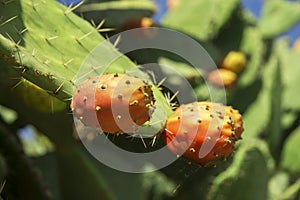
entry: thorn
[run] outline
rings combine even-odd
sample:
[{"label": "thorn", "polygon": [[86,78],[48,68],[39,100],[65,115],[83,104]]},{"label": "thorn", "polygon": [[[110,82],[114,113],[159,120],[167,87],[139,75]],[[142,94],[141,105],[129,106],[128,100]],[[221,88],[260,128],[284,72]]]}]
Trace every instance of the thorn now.
[{"label": "thorn", "polygon": [[64,82],[62,82],[58,88],[57,88],[55,92],[54,90],[54,94],[57,95],[59,91],[60,89],[61,91],[62,86],[63,88]]},{"label": "thorn", "polygon": [[[147,70],[147,72],[151,77],[153,81],[154,84],[158,83],[157,82],[154,72],[151,70]],[[142,69],[142,66],[141,67]]]},{"label": "thorn", "polygon": [[158,136],[154,136],[152,141],[151,144],[152,148],[153,147],[156,141],[157,137]]},{"label": "thorn", "polygon": [[119,35],[113,45],[116,49],[117,45],[119,45],[119,44],[121,40],[121,35]]},{"label": "thorn", "polygon": [[36,53],[35,47],[32,51],[32,56],[35,57],[35,51]]},{"label": "thorn", "polygon": [[92,18],[90,22],[95,29],[96,27],[96,25],[93,19]]},{"label": "thorn", "polygon": [[157,85],[157,87],[159,87],[166,81],[167,77],[164,77]]},{"label": "thorn", "polygon": [[66,102],[73,100],[72,99],[72,97],[68,98],[62,100]]},{"label": "thorn", "polygon": [[147,147],[147,146],[141,134],[138,136],[140,136],[140,140],[141,139],[143,144],[146,149]]},{"label": "thorn", "polygon": [[174,95],[170,98],[170,102],[172,102],[179,93],[179,91],[176,91]]},{"label": "thorn", "polygon": [[0,24],[0,28],[1,27],[10,22],[17,18],[18,16],[17,15],[12,17]]},{"label": "thorn", "polygon": [[166,128],[165,127],[165,131],[166,131],[172,135],[175,134],[169,130]]},{"label": "thorn", "polygon": [[[16,44],[17,48],[19,46],[22,40],[20,39]],[[24,58],[24,55],[23,56]]]},{"label": "thorn", "polygon": [[70,5],[64,13],[66,15],[75,10],[79,7],[84,3],[84,0],[82,1],[73,7],[72,8],[73,4],[70,4]]},{"label": "thorn", "polygon": [[102,28],[104,29],[99,29],[96,31],[101,32],[107,32],[114,31],[117,29],[113,28]]},{"label": "thorn", "polygon": [[12,90],[19,86],[23,81],[21,78],[20,81],[17,83],[11,88]]},{"label": "thorn", "polygon": [[64,67],[68,67],[66,66],[71,63],[74,59],[73,58],[64,63],[63,64]]},{"label": "thorn", "polygon": [[89,36],[89,35],[93,33],[93,31],[89,31],[91,32],[87,33],[79,38],[77,38],[79,39],[75,38],[78,43],[80,43],[80,41]]},{"label": "thorn", "polygon": [[95,27],[97,31],[102,27],[105,22],[105,19],[104,19],[102,20],[101,20],[99,24],[98,25],[97,27],[95,24]]},{"label": "thorn", "polygon": [[0,195],[2,193],[4,188],[6,184],[6,180],[5,179],[1,185],[0,191]]},{"label": "thorn", "polygon": [[[16,45],[16,43],[10,35],[6,32],[6,34],[11,42],[15,43]],[[1,27],[1,26],[0,25],[0,27]]]},{"label": "thorn", "polygon": [[[21,65],[23,65],[22,58],[22,56],[21,56],[17,45],[16,45],[18,57],[19,57],[19,61]],[[25,72],[27,70],[27,66],[26,68],[24,65],[24,69],[26,69],[26,70],[22,70]],[[23,73],[24,72],[22,72],[22,73]]]},{"label": "thorn", "polygon": [[55,39],[59,37],[57,36],[54,36],[50,37],[44,39],[48,42],[46,43],[50,43],[50,41]]},{"label": "thorn", "polygon": [[74,79],[77,78],[76,81],[73,82],[75,82],[79,80],[84,79],[87,77],[88,77],[89,74],[93,72],[94,71],[89,71],[79,77],[74,77]]}]

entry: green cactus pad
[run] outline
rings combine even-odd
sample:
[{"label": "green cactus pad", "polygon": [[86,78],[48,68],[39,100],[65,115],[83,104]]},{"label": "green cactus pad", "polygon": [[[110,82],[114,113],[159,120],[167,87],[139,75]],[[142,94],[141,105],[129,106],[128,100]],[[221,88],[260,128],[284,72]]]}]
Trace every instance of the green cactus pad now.
[{"label": "green cactus pad", "polygon": [[294,173],[300,174],[300,161],[299,148],[298,148],[300,144],[300,128],[298,125],[298,128],[292,132],[285,142],[281,157],[282,157],[281,164],[282,167]]},{"label": "green cactus pad", "polygon": [[295,91],[298,91],[300,82],[299,76],[300,70],[299,66],[300,60],[300,52],[296,52],[291,50],[289,46],[289,44],[287,40],[282,39],[277,41],[276,40],[274,47],[276,55],[279,57],[279,61],[282,67],[282,77],[285,89],[283,92],[283,100],[282,104],[284,109],[290,110],[300,111],[300,100],[298,96],[299,95],[295,95]]},{"label": "green cactus pad", "polygon": [[244,87],[248,86],[254,82],[260,75],[259,74],[261,71],[261,66],[263,61],[263,57],[265,53],[265,45],[263,42],[262,36],[261,35],[257,28],[247,27],[244,31],[243,38],[241,44],[241,51],[250,57],[249,58],[246,67],[242,74],[240,75],[239,80],[239,87]]},{"label": "green cactus pad", "polygon": [[14,94],[27,106],[28,106],[33,109],[37,110],[41,112],[51,113],[64,110],[66,107],[66,103],[54,97],[47,93],[47,92],[36,85],[25,79],[21,78],[20,82],[16,85],[13,89]]},{"label": "green cactus pad", "polygon": [[104,26],[111,28],[117,28],[124,25],[127,22],[132,19],[136,19],[146,17],[150,17],[153,15],[155,8],[154,3],[148,0],[117,0],[113,1],[108,1],[104,2],[94,1],[96,2],[90,1],[85,3],[77,9],[76,8],[75,12],[81,15],[88,20],[92,20],[96,23],[100,23],[103,20],[105,20]]},{"label": "green cactus pad", "polygon": [[221,199],[245,199],[249,200],[258,199],[267,199],[268,183],[269,177],[273,170],[274,166],[274,162],[268,151],[268,147],[263,141],[257,140],[247,140],[240,145],[238,150],[234,156],[233,162],[230,167],[229,167],[215,178],[212,184],[212,186],[208,194],[208,200],[216,199],[214,200]]},{"label": "green cactus pad", "polygon": [[271,0],[265,2],[260,20],[258,22],[258,27],[262,34],[264,38],[271,38],[280,34],[286,31],[298,22],[300,18],[300,4],[299,2],[295,2],[276,0]]},{"label": "green cactus pad", "polygon": [[224,3],[219,0],[213,0],[209,1],[203,0],[196,1],[180,1],[180,5],[172,10],[168,11],[162,22],[162,25],[182,31],[198,38],[202,40],[205,40],[213,38],[229,19],[235,9],[237,9],[239,2],[238,0],[229,0]]}]

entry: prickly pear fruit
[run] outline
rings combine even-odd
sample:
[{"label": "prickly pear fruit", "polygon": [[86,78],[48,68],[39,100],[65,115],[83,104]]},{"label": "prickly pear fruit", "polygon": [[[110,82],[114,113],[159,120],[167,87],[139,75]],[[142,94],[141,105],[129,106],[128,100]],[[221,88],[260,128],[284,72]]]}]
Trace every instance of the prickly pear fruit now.
[{"label": "prickly pear fruit", "polygon": [[23,78],[22,78],[18,84],[14,87],[12,91],[16,96],[19,99],[28,107],[37,111],[47,113],[51,113],[60,111],[66,108],[66,103],[54,97],[49,94],[44,90],[38,86],[31,82]]},{"label": "prickly pear fruit", "polygon": [[221,67],[222,67],[238,74],[239,73],[243,71],[246,66],[247,62],[247,59],[244,53],[235,51],[230,51],[225,57],[222,62]]},{"label": "prickly pear fruit", "polygon": [[203,166],[209,166],[214,165],[217,160],[224,159],[232,153],[234,149],[235,142],[240,139],[243,131],[243,123],[242,118],[238,111],[229,106],[225,106],[217,103],[205,102],[196,102],[188,104],[182,105],[176,109],[174,113],[169,118],[165,130],[165,139],[167,146],[170,150],[172,152],[178,155],[182,155],[187,158]]},{"label": "prickly pear fruit", "polygon": [[167,8],[170,9],[174,9],[180,4],[180,0],[167,0]]},{"label": "prickly pear fruit", "polygon": [[208,81],[214,85],[219,87],[223,87],[227,88],[231,87],[235,84],[237,79],[237,75],[233,72],[229,70],[225,69],[218,69],[209,73],[208,77]]},{"label": "prickly pear fruit", "polygon": [[90,78],[77,86],[71,103],[71,108],[76,116],[87,126],[98,128],[102,131],[108,133],[132,133],[141,125],[150,119],[151,114],[153,110],[154,101],[155,102],[150,84],[146,81],[139,78],[130,76],[125,74],[107,74],[91,78]]},{"label": "prickly pear fruit", "polygon": [[298,38],[297,38],[295,42],[293,44],[292,48],[294,52],[300,52],[300,37]]}]

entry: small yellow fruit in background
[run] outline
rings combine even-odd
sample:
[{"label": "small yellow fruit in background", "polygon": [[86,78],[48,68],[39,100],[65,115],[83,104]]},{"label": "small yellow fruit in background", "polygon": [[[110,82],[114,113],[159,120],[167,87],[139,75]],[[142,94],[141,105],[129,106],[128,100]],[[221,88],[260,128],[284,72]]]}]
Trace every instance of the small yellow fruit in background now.
[{"label": "small yellow fruit in background", "polygon": [[300,52],[300,36],[299,39],[298,37],[294,43],[293,42],[293,47],[292,48],[294,52]]},{"label": "small yellow fruit in background", "polygon": [[225,57],[221,65],[221,67],[229,70],[236,73],[239,73],[245,69],[247,63],[247,59],[244,53],[235,51],[230,51]]},{"label": "small yellow fruit in background", "polygon": [[15,88],[13,88],[13,92],[19,100],[23,102],[26,106],[37,111],[47,113],[51,113],[59,111],[61,111],[66,108],[66,104],[62,101],[49,94],[44,90],[38,86],[31,82],[23,78],[22,78]]},{"label": "small yellow fruit in background", "polygon": [[218,69],[209,73],[208,77],[208,81],[212,84],[219,87],[223,87],[228,88],[234,85],[237,79],[237,75],[233,72],[229,70],[225,69]]},{"label": "small yellow fruit in background", "polygon": [[169,9],[173,9],[177,7],[178,7],[179,3],[180,5],[180,0],[167,0],[167,8]]}]

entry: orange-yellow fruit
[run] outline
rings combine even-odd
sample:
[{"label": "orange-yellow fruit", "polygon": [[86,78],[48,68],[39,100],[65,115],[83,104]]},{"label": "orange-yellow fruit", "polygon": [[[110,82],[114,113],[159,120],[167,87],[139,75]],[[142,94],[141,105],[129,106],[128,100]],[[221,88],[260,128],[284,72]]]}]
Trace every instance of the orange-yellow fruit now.
[{"label": "orange-yellow fruit", "polygon": [[223,87],[227,88],[231,87],[235,84],[237,79],[237,75],[233,72],[229,70],[225,69],[218,69],[209,73],[208,77],[208,81],[214,85],[219,87]]},{"label": "orange-yellow fruit", "polygon": [[300,37],[298,38],[297,39],[294,43],[292,48],[294,52],[300,52]]},{"label": "orange-yellow fruit", "polygon": [[144,18],[135,18],[131,19],[127,22],[126,22],[124,27],[127,31],[127,29],[142,28],[145,28],[154,26],[154,23],[152,19],[147,17],[142,17]]},{"label": "orange-yellow fruit", "polygon": [[180,5],[180,0],[167,0],[167,8],[169,9],[173,9],[177,7],[178,7],[179,3]]},{"label": "orange-yellow fruit", "polygon": [[203,166],[210,166],[215,164],[217,160],[224,159],[232,153],[234,149],[235,142],[240,139],[243,131],[243,124],[242,117],[238,111],[229,106],[225,106],[220,104],[208,102],[196,102],[183,105],[177,108],[173,114],[168,119],[165,131],[165,139],[167,146],[170,150],[172,152],[178,155],[182,155],[187,158]]},{"label": "orange-yellow fruit", "polygon": [[221,67],[222,67],[236,73],[241,73],[239,72],[243,71],[246,66],[247,62],[247,59],[244,53],[235,51],[230,51],[225,57],[222,62]]},{"label": "orange-yellow fruit", "polygon": [[95,128],[100,128],[103,132],[112,133],[132,133],[141,125],[150,119],[153,104],[155,100],[154,99],[151,86],[148,82],[136,77],[129,76],[125,74],[107,74],[101,76],[90,78],[78,86],[76,88],[71,104],[71,108],[76,116],[86,125]]}]

